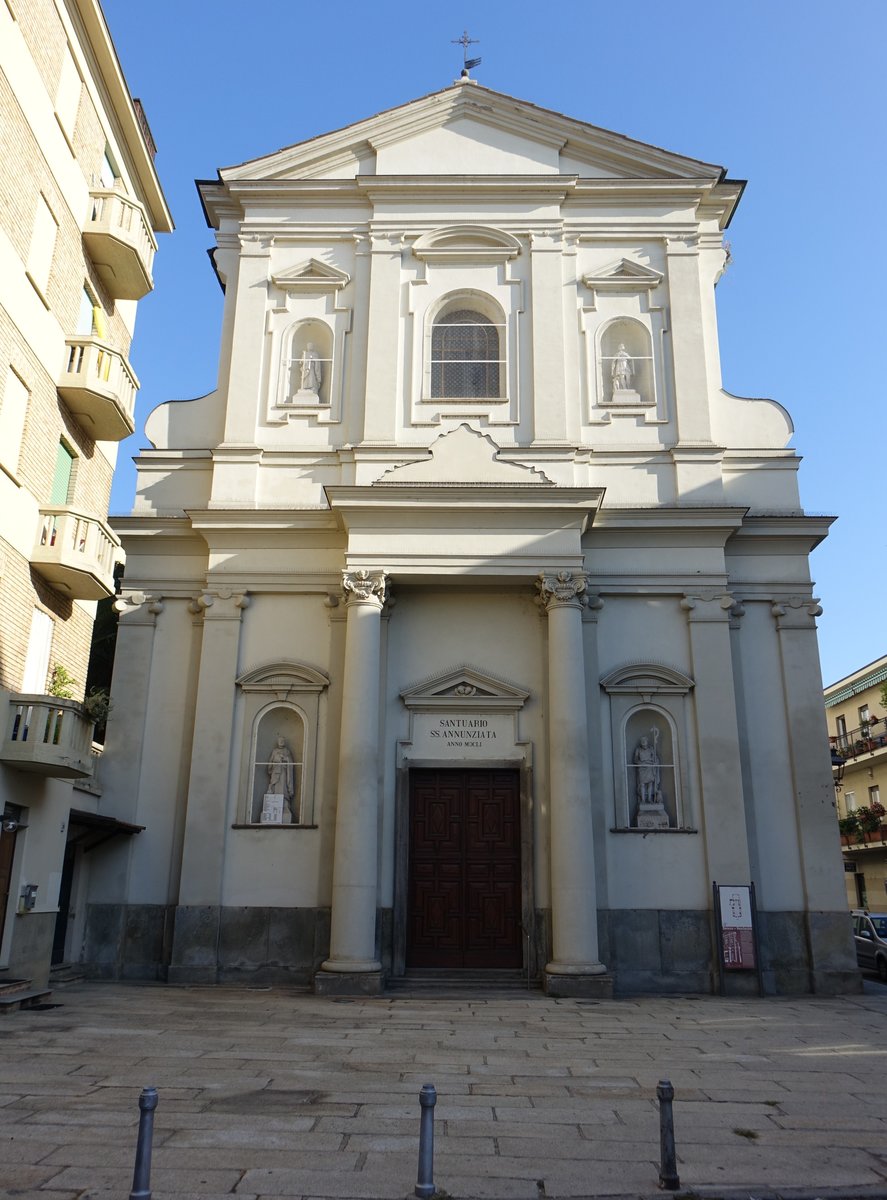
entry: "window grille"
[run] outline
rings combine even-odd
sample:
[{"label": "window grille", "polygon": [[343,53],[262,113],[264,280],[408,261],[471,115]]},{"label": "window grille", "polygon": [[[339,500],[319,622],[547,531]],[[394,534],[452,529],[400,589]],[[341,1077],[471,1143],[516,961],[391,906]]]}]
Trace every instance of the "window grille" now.
[{"label": "window grille", "polygon": [[503,362],[500,356],[500,328],[481,313],[470,309],[460,309],[448,313],[435,322],[432,333],[431,378],[431,393],[433,397],[499,398],[500,394],[500,366]]}]

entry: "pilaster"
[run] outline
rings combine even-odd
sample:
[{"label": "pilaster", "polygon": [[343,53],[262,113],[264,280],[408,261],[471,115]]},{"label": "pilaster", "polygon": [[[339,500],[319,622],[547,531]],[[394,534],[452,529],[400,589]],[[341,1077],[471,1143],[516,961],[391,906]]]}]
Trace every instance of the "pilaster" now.
[{"label": "pilaster", "polygon": [[178,909],[169,978],[171,982],[214,982],[217,970],[217,942],[223,866],[228,823],[227,810],[230,769],[231,742],[242,614],[249,603],[249,596],[224,589],[201,592],[190,605],[193,615],[202,617],[203,629],[195,712],[195,720],[187,800]]},{"label": "pilaster", "polygon": [[370,442],[389,442],[395,440],[398,388],[398,366],[401,348],[400,317],[401,246],[388,236],[374,236],[372,242],[369,299],[363,440]]},{"label": "pilaster", "polygon": [[710,445],[712,436],[709,406],[709,388],[707,375],[698,245],[695,238],[672,238],[667,243],[668,283],[676,413],[679,445]]},{"label": "pilaster", "polygon": [[261,370],[270,273],[270,242],[253,235],[242,235],[238,268],[230,362],[227,385],[227,408],[224,442],[232,446],[255,445],[260,402]]},{"label": "pilaster", "polygon": [[563,244],[559,233],[531,234],[530,258],[532,282],[532,321],[533,405],[535,441],[563,442],[567,435],[567,406],[566,402],[563,255]]}]

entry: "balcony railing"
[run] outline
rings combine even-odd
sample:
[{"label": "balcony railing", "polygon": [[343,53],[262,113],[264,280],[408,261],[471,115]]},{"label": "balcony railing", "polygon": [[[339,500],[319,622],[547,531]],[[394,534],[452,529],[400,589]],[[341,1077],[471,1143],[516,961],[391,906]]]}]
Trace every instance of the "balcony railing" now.
[{"label": "balcony railing", "polygon": [[97,188],[90,191],[91,205],[90,216],[83,233],[84,242],[105,287],[115,299],[138,300],[153,289],[151,272],[157,244],[141,204],[116,188]]},{"label": "balcony railing", "polygon": [[93,724],[86,716],[81,705],[76,701],[41,695],[14,694],[10,697],[5,729],[0,746],[0,760],[18,769],[51,777],[72,779],[92,776],[95,760],[91,744]]},{"label": "balcony railing", "polygon": [[119,540],[106,523],[95,516],[78,511],[69,506],[51,506],[41,509],[37,538],[31,557],[32,566],[48,581],[74,599],[97,600],[114,594],[114,563],[123,557]]},{"label": "balcony railing", "polygon": [[64,368],[57,385],[59,392],[78,421],[89,435],[97,440],[120,441],[134,431],[134,411],[139,382],[125,356],[95,336],[74,336],[66,339],[67,349]]},{"label": "balcony railing", "polygon": [[829,742],[833,754],[844,760],[856,759],[873,753],[887,746],[887,717],[875,718],[855,729],[830,737]]}]

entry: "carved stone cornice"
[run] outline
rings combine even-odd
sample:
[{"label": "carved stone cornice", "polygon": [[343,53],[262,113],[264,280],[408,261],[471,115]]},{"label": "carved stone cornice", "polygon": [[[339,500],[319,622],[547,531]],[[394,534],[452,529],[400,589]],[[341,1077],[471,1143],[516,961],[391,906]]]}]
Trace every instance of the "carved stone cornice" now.
[{"label": "carved stone cornice", "polygon": [[118,614],[120,620],[129,626],[138,625],[147,625],[152,626],[156,624],[156,617],[165,609],[161,596],[155,596],[139,591],[122,592],[113,602],[114,611]]},{"label": "carved stone cornice", "polygon": [[389,575],[384,571],[360,569],[353,571],[343,571],[342,586],[346,607],[355,604],[368,604],[381,609],[388,599]]},{"label": "carved stone cornice", "polygon": [[541,572],[537,578],[536,585],[539,591],[538,601],[547,613],[558,607],[570,607],[582,610],[587,604],[586,590],[587,584],[585,573],[575,573],[569,570],[560,570],[556,574]]}]

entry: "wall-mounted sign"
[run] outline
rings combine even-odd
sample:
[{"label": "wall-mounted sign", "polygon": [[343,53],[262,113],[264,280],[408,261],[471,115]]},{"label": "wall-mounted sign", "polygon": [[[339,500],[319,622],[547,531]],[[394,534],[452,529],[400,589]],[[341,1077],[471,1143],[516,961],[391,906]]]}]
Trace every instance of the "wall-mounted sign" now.
[{"label": "wall-mounted sign", "polygon": [[718,892],[721,932],[722,963],[725,969],[754,969],[757,964],[755,946],[751,890],[749,886],[742,885],[732,886],[719,885]]}]

